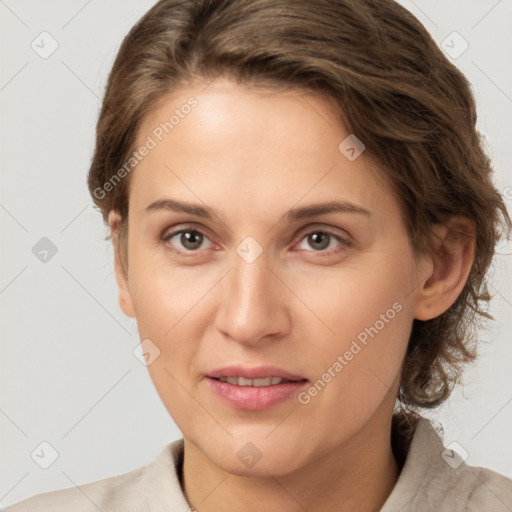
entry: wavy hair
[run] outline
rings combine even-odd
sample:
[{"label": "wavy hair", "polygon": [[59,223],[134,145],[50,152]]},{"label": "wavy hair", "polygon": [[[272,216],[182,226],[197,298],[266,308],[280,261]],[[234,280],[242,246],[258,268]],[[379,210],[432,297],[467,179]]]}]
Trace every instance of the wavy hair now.
[{"label": "wavy hair", "polygon": [[415,409],[439,406],[449,395],[465,364],[475,359],[478,327],[488,315],[486,277],[500,235],[510,232],[511,222],[500,194],[492,184],[492,165],[484,150],[483,138],[476,128],[477,112],[469,81],[444,54],[420,22],[410,12],[391,0],[160,0],[133,26],[122,42],[109,76],[97,126],[96,145],[88,177],[89,191],[106,224],[110,209],[120,212],[121,222],[115,246],[125,269],[128,264],[126,249],[130,174],[105,193],[104,186],[131,156],[139,128],[148,114],[171,92],[197,80],[210,81],[223,76],[242,84],[319,92],[335,99],[346,128],[364,142],[367,154],[378,163],[399,198],[413,249],[419,255],[432,249],[431,227],[436,223],[447,224],[453,216],[463,216],[474,222],[475,258],[466,284],[455,302],[444,314],[427,321],[414,320],[401,378],[397,402],[412,419]]}]

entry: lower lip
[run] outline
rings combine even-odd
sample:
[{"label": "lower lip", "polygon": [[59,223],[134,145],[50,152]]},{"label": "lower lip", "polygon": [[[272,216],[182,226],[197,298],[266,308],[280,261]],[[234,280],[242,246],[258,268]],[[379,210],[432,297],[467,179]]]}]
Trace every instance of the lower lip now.
[{"label": "lower lip", "polygon": [[206,380],[214,392],[227,404],[237,409],[242,409],[252,411],[259,411],[268,409],[284,402],[297,393],[307,384],[306,380],[294,382],[289,382],[268,386],[255,387],[251,386],[240,386],[231,384],[207,377]]}]

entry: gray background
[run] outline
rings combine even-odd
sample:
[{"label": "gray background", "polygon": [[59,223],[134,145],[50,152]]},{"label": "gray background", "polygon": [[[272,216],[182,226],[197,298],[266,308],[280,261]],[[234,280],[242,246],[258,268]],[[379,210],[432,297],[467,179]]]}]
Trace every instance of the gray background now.
[{"label": "gray background", "polygon": [[[118,306],[111,247],[103,238],[107,232],[86,190],[86,176],[93,149],[94,130],[107,75],[124,34],[155,1],[115,0],[101,1],[0,0],[0,74],[1,187],[0,206],[1,239],[0,294],[1,307],[0,410],[0,508],[38,493],[78,485],[136,469],[152,460],[167,443],[181,436],[161,402],[145,368],[133,354],[138,338],[135,320],[125,317]],[[472,82],[479,109],[479,127],[484,134],[496,169],[496,185],[512,206],[512,67],[512,0],[402,0],[402,4],[418,17],[440,45],[455,30],[470,44],[468,50],[453,60]],[[495,260],[492,290],[496,296],[491,311],[498,321],[482,332],[482,353],[477,366],[466,371],[465,383],[435,415],[445,427],[445,445],[457,441],[456,449],[467,451],[469,464],[486,466],[512,477],[512,377],[510,369],[512,350],[511,244],[503,243]],[[41,468],[30,455],[45,441],[54,447],[59,456],[48,469]],[[58,49],[45,60],[30,45],[45,30],[58,42]],[[43,263],[32,250],[46,236],[58,250]],[[450,36],[452,51],[460,50],[462,42]]]}]

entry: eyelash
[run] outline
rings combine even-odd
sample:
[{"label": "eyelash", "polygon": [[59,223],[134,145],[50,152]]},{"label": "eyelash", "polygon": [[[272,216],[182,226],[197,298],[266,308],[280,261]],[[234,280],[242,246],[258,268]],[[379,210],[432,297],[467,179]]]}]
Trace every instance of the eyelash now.
[{"label": "eyelash", "polygon": [[[351,243],[347,240],[327,229],[313,229],[309,231],[305,231],[301,233],[300,241],[313,234],[321,233],[335,239],[337,241],[344,247],[335,249],[323,250],[317,250],[311,249],[311,251],[322,256],[329,256],[343,251],[350,247]],[[205,232],[193,226],[187,226],[178,230],[166,233],[161,237],[161,241],[169,244],[169,248],[176,253],[180,255],[193,256],[201,251],[200,249],[192,250],[187,250],[181,251],[173,248],[169,241],[177,235],[180,235],[184,233],[197,233],[209,240],[213,243]]]}]

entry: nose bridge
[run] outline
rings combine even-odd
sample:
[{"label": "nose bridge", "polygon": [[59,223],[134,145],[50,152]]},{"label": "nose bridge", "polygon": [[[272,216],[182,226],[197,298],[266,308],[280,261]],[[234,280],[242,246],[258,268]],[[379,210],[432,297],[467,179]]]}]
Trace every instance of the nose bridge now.
[{"label": "nose bridge", "polygon": [[224,286],[217,316],[217,327],[227,335],[238,342],[245,344],[253,344],[259,341],[262,337],[281,332],[285,327],[286,314],[284,310],[283,299],[277,285],[276,279],[269,267],[266,253],[262,253],[252,260],[238,254],[234,255],[232,269]]}]

